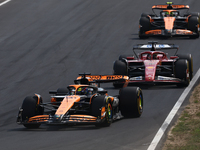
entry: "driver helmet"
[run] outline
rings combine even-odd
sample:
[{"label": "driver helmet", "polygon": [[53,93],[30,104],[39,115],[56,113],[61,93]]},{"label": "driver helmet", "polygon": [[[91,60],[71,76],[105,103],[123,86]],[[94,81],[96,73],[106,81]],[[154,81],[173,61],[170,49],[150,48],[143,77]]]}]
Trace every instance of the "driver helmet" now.
[{"label": "driver helmet", "polygon": [[166,11],[165,16],[170,16],[169,12],[167,12]]},{"label": "driver helmet", "polygon": [[75,89],[73,89],[70,91],[70,95],[75,95]]},{"label": "driver helmet", "polygon": [[151,54],[147,54],[147,59],[150,60],[151,60]]},{"label": "driver helmet", "polygon": [[157,59],[157,54],[153,54],[153,59]]},{"label": "driver helmet", "polygon": [[87,95],[88,93],[88,88],[83,88],[81,92],[83,95]]},{"label": "driver helmet", "polygon": [[93,88],[88,88],[88,94],[91,95],[93,94]]},{"label": "driver helmet", "polygon": [[178,12],[176,11],[172,11],[170,14],[170,16],[174,17],[178,15]]},{"label": "driver helmet", "polygon": [[76,94],[79,95],[81,95],[82,89],[80,86],[77,90]]}]

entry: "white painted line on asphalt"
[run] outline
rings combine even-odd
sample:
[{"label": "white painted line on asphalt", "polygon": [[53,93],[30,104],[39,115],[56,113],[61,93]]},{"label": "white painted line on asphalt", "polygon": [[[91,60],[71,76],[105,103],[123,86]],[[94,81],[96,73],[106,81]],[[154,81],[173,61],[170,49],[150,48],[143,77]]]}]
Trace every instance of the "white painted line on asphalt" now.
[{"label": "white painted line on asphalt", "polygon": [[190,92],[194,86],[200,76],[200,67],[198,71],[195,75],[187,88],[185,89],[180,97],[167,117],[161,127],[158,131],[150,145],[147,150],[155,150],[156,147],[163,135],[169,125],[179,109],[182,104],[187,96]]},{"label": "white painted line on asphalt", "polygon": [[12,0],[7,0],[1,3],[0,2],[0,6],[1,6],[11,1]]}]

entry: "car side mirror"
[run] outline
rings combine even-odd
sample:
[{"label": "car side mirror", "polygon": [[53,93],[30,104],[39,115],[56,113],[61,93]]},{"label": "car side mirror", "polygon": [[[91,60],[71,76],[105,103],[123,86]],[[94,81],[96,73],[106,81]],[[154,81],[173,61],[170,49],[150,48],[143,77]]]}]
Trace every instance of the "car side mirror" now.
[{"label": "car side mirror", "polygon": [[178,56],[170,56],[170,59],[174,59],[178,58]]}]

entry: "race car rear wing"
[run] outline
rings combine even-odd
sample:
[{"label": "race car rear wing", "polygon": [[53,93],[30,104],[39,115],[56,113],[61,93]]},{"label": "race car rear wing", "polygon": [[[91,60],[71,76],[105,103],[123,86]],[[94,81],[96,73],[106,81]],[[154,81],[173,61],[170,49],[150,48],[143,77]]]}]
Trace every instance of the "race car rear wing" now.
[{"label": "race car rear wing", "polygon": [[149,41],[148,44],[138,44],[134,46],[133,47],[133,51],[136,57],[138,57],[135,51],[135,49],[140,50],[147,50],[154,51],[162,49],[162,50],[166,50],[175,49],[176,51],[175,50],[175,55],[176,55],[179,48],[179,46],[174,44],[156,44],[159,42],[155,41]]},{"label": "race car rear wing", "polygon": [[156,5],[152,6],[152,10],[154,14],[157,14],[153,11],[156,10],[170,10],[168,9],[172,10],[175,10],[186,9],[188,13],[189,7],[189,5],[171,5],[174,3],[170,2],[165,3],[168,5]]},{"label": "race car rear wing", "polygon": [[149,50],[147,49],[152,50],[154,51],[155,50],[151,48],[160,49],[179,49],[179,46],[174,44],[156,44],[152,46],[152,44],[138,44],[134,46],[133,47],[133,51],[134,49],[143,50]]},{"label": "race car rear wing", "polygon": [[189,9],[189,5],[174,5],[168,4],[170,5],[156,5],[152,6],[152,10],[155,9],[165,10],[170,9],[176,10],[185,9]]},{"label": "race car rear wing", "polygon": [[125,82],[125,83],[129,81],[129,77],[128,76],[120,75],[92,75],[89,73],[82,73],[84,74],[79,74],[80,76],[75,80],[74,81],[75,84],[85,84],[89,85],[93,83],[98,83],[99,87],[100,85],[100,83],[105,83],[114,82],[118,81]]}]

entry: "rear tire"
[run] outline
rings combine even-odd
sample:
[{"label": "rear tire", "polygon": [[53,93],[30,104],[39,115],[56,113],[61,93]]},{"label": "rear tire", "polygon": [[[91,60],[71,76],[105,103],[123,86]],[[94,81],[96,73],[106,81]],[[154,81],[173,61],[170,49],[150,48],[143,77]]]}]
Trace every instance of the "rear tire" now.
[{"label": "rear tire", "polygon": [[176,63],[175,61],[175,77],[180,79],[184,81],[184,83],[178,84],[177,85],[177,86],[184,87],[188,86],[190,82],[190,78],[187,77],[187,73],[189,70],[189,65],[187,60],[185,59],[180,59],[179,61],[178,59]]},{"label": "rear tire", "polygon": [[146,14],[142,15],[142,17],[141,17],[139,22],[140,26],[139,31],[139,38],[141,39],[148,38],[148,37],[144,35],[146,31],[149,31],[150,29],[150,21],[148,16],[145,17],[144,15]]},{"label": "rear tire", "polygon": [[191,35],[190,38],[195,39],[195,38],[199,38],[198,26],[199,22],[199,17],[195,16],[191,16],[188,21],[188,29],[191,31],[196,33],[196,35]]},{"label": "rear tire", "polygon": [[114,63],[113,68],[115,76],[116,75],[127,75],[127,67],[126,63],[119,60],[116,60]]},{"label": "rear tire", "polygon": [[143,111],[143,97],[141,89],[138,87],[124,87],[126,88],[122,88],[120,92],[119,98],[120,100],[119,105],[121,112],[121,114],[125,117],[140,117]]},{"label": "rear tire", "polygon": [[[37,115],[42,115],[44,111],[44,109],[37,104],[38,98],[35,96],[29,96],[25,98],[22,104],[22,107],[21,108],[23,109],[22,116],[22,121],[24,122],[28,121],[29,118]],[[38,128],[41,124],[38,123],[34,124],[24,123],[23,125],[27,128]]]},{"label": "rear tire", "polygon": [[104,96],[97,96],[92,99],[91,110],[91,114],[99,119],[101,118],[102,114],[102,108],[105,107],[105,118],[103,118],[103,122],[96,124],[96,127],[106,127],[110,126],[112,122],[113,116],[112,104],[111,101]]}]

